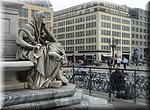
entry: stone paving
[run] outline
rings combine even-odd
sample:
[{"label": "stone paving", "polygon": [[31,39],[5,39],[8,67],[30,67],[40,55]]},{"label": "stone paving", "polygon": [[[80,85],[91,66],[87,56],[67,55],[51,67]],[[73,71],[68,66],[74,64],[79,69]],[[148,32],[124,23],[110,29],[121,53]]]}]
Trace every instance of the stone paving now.
[{"label": "stone paving", "polygon": [[[149,109],[149,101],[148,100],[140,99],[137,98],[136,104],[135,104],[133,99],[127,100],[120,98],[115,98],[115,100],[113,101],[108,101],[108,93],[106,93],[98,91],[92,91],[90,95],[92,96],[102,98],[107,100],[108,104],[112,104],[114,110],[116,110],[121,109],[119,110],[125,109],[126,110],[135,109],[139,108],[137,109],[144,110],[142,109],[146,110]],[[86,94],[88,94],[89,96],[89,91],[87,89],[83,89],[83,93]]]}]

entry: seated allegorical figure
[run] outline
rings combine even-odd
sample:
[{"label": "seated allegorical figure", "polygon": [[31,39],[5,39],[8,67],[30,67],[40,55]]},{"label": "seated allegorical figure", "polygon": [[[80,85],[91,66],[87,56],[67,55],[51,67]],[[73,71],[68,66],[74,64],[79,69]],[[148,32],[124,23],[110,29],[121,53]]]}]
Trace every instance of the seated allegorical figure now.
[{"label": "seated allegorical figure", "polygon": [[35,89],[39,89],[53,87],[61,87],[62,84],[66,85],[68,81],[63,75],[62,65],[65,65],[67,62],[66,56],[63,47],[50,32],[47,28],[45,23],[44,20],[44,15],[42,12],[38,12],[34,14],[34,17],[32,23],[29,23],[25,24],[25,26],[19,30],[19,33],[16,42],[18,46],[18,48],[16,56],[17,60],[28,60],[34,62],[35,65],[33,69],[30,70],[28,74],[27,79],[29,83],[30,88]]}]

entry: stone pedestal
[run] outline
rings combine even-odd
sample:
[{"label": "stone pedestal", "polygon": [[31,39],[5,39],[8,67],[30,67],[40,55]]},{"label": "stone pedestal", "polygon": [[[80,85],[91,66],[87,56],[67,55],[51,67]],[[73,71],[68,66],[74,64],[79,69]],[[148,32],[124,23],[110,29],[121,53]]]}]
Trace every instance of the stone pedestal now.
[{"label": "stone pedestal", "polygon": [[63,86],[60,88],[55,88],[36,90],[27,89],[13,90],[9,91],[5,91],[2,98],[4,102],[2,110],[39,110],[43,109],[62,110],[67,110],[74,109],[72,110],[85,109],[92,109],[96,108],[101,109],[112,109],[112,105],[108,104],[106,99],[102,99],[86,95],[82,94],[82,90],[81,89],[77,89],[75,85],[73,84],[68,84],[67,86]]}]

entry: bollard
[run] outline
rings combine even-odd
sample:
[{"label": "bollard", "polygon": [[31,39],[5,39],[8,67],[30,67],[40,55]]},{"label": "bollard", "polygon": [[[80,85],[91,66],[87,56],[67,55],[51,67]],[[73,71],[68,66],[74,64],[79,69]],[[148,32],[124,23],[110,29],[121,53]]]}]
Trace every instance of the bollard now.
[{"label": "bollard", "polygon": [[73,84],[75,84],[74,78],[75,76],[74,64],[73,66],[73,75],[72,76]]},{"label": "bollard", "polygon": [[92,77],[91,72],[91,68],[89,68],[89,81],[88,85],[89,89],[89,93],[91,96],[91,75]]},{"label": "bollard", "polygon": [[136,102],[136,71],[135,69],[134,76],[134,105]]}]

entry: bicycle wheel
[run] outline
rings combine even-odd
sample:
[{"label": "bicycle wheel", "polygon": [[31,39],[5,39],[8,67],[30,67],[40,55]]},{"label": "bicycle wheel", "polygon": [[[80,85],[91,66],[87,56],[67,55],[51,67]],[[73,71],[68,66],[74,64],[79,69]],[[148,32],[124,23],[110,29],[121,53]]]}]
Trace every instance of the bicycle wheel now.
[{"label": "bicycle wheel", "polygon": [[82,88],[84,85],[84,81],[82,77],[83,76],[75,76],[74,78],[75,84],[78,86],[76,87]]},{"label": "bicycle wheel", "polygon": [[98,78],[96,80],[95,78],[94,84],[94,88],[99,91],[101,91],[104,87],[105,84],[103,83],[105,83],[104,79]]},{"label": "bicycle wheel", "polygon": [[143,96],[147,99],[150,99],[150,82],[145,82],[141,88],[141,92],[142,96]]}]

